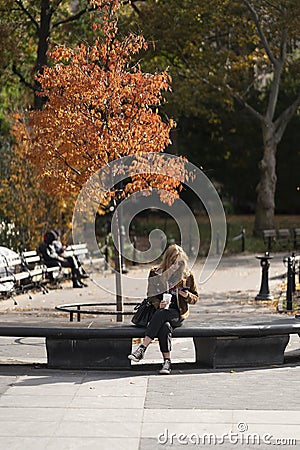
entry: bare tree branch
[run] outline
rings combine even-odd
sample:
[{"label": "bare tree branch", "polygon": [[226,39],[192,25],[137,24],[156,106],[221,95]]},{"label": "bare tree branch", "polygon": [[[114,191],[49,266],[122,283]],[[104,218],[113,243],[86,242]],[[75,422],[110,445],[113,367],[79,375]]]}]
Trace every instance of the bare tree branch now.
[{"label": "bare tree branch", "polygon": [[23,85],[24,85],[33,91],[35,90],[33,85],[27,81],[26,80],[19,70],[17,68],[15,64],[16,63],[13,63],[12,68],[13,73],[18,76],[19,79]]},{"label": "bare tree branch", "polygon": [[64,1],[62,0],[58,0],[55,6],[52,6],[52,10],[53,12],[57,11],[57,10],[62,2]]},{"label": "bare tree branch", "polygon": [[234,92],[232,88],[228,85],[226,85],[226,86],[229,91],[231,95],[234,99],[248,110],[252,115],[254,117],[257,119],[261,122],[265,122],[265,120],[264,116],[260,113],[247,102],[244,99],[241,95],[236,92]]},{"label": "bare tree branch", "polygon": [[25,13],[37,30],[38,32],[39,30],[39,25],[35,18],[32,15],[24,5],[22,1],[23,0],[15,0],[17,5],[19,6],[21,10]]},{"label": "bare tree branch", "polygon": [[253,6],[252,6],[248,0],[243,0],[243,2],[248,9],[251,13],[256,27],[262,43],[271,62],[274,66],[276,66],[278,62],[274,54],[271,49],[268,41],[264,33],[257,13]]},{"label": "bare tree branch", "polygon": [[131,1],[131,6],[136,13],[140,16],[141,16],[141,12],[135,4],[136,3],[132,3]]},{"label": "bare tree branch", "polygon": [[287,49],[287,35],[286,16],[286,10],[283,8],[281,12],[282,15],[284,20],[284,25],[281,32],[280,52],[280,59],[284,62],[286,61]]},{"label": "bare tree branch", "polygon": [[139,16],[141,13],[141,12],[137,6],[136,3],[140,2],[144,2],[147,0],[124,0],[123,3],[123,5],[130,5]]},{"label": "bare tree branch", "polygon": [[[246,101],[240,94],[233,90],[231,86],[227,83],[224,84],[224,85],[230,94],[231,97],[235,99],[235,100],[249,111],[252,115],[253,116],[261,122],[265,122],[265,117],[256,110],[248,103]],[[216,91],[221,92],[223,88],[221,85],[217,85],[213,83],[207,79],[203,77],[199,76],[198,72],[196,70],[195,74],[198,79],[205,84],[206,84]],[[186,65],[186,66],[192,70],[192,69],[188,61],[184,56],[182,52],[181,58]],[[250,90],[251,85],[247,88],[246,92],[246,94],[249,88]],[[185,74],[183,76],[186,78]]]},{"label": "bare tree branch", "polygon": [[[54,152],[56,153],[56,158],[64,162],[65,165],[73,172],[77,175],[81,175],[81,172],[79,171],[71,165],[70,164],[64,156],[60,154],[57,148],[54,148]],[[73,180],[72,181],[77,183],[78,185],[79,183],[77,181]]]},{"label": "bare tree branch", "polygon": [[63,24],[64,24],[78,20],[81,16],[96,9],[93,7],[88,7],[87,5],[87,7],[83,9],[77,13],[64,19],[60,20],[56,22],[52,25],[52,28],[54,28]]},{"label": "bare tree branch", "polygon": [[123,0],[123,5],[125,5],[129,4],[138,15],[141,16],[141,12],[139,8],[138,8],[136,4],[139,1],[143,1],[143,2],[146,0],[125,0],[124,2]]},{"label": "bare tree branch", "polygon": [[269,6],[274,9],[278,9],[276,10],[280,11],[280,6],[279,8],[278,4],[275,3],[268,0],[265,0],[265,3]]},{"label": "bare tree branch", "polygon": [[246,98],[246,97],[250,91],[254,86],[255,82],[254,81],[254,79],[247,87],[244,91],[242,95],[242,98]]},{"label": "bare tree branch", "polygon": [[280,62],[280,65],[277,65],[274,70],[274,74],[269,95],[268,104],[266,113],[266,117],[269,121],[273,121],[278,100],[279,91],[280,85],[280,81],[283,68],[283,64],[284,63]]},{"label": "bare tree branch", "polygon": [[287,108],[283,112],[277,119],[275,122],[276,133],[275,135],[276,141],[278,144],[281,140],[287,126],[289,122],[295,113],[297,109],[300,105],[300,94],[299,94],[295,101]]},{"label": "bare tree branch", "polygon": [[283,26],[281,30],[280,55],[276,65],[274,65],[274,78],[273,78],[269,96],[268,105],[266,116],[269,120],[273,121],[278,100],[279,91],[282,72],[286,62],[287,37],[287,29],[285,19],[286,12],[284,8],[280,8],[280,12],[283,17]]},{"label": "bare tree branch", "polygon": [[[265,118],[268,121],[273,121],[279,93],[280,80],[282,72],[286,59],[287,33],[286,25],[282,28],[281,33],[280,55],[279,59],[277,59],[271,49],[268,41],[262,29],[259,17],[255,9],[248,0],[242,0],[248,9],[251,13],[253,17],[254,22],[262,43],[265,49],[267,54],[270,61],[274,67],[274,75],[269,96],[268,105]],[[284,19],[285,13],[285,9],[279,8],[277,7]],[[269,6],[275,6],[269,3]]]}]

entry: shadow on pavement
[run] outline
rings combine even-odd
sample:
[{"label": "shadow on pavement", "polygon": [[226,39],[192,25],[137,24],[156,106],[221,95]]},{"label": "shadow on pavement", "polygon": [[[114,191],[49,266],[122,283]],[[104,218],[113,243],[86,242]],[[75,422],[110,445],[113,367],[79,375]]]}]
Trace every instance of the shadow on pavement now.
[{"label": "shadow on pavement", "polygon": [[[161,364],[152,363],[132,366],[131,370],[122,371],[94,370],[66,370],[48,369],[46,365],[42,364],[30,365],[31,364],[13,365],[0,365],[0,377],[13,377],[26,376],[26,378],[21,380],[16,379],[8,386],[37,386],[66,383],[81,384],[89,383],[95,381],[115,380],[143,376],[158,376],[161,378],[166,378],[157,372],[161,368]],[[256,372],[273,369],[285,369],[299,366],[300,360],[300,349],[289,352],[285,357],[285,363],[281,365],[242,367],[222,368],[216,369],[200,367],[195,363],[176,363],[172,364],[172,374],[168,377],[169,379],[173,376],[181,376],[193,374],[194,375],[200,375],[230,373],[239,373]]]}]

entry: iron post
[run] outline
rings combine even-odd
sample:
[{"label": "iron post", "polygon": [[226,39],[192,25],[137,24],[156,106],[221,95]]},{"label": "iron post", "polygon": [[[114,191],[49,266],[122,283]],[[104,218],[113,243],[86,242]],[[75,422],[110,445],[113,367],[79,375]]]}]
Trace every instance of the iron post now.
[{"label": "iron post", "polygon": [[269,252],[265,252],[265,256],[256,256],[256,258],[260,260],[260,264],[262,268],[262,274],[260,290],[258,294],[255,298],[255,300],[273,300],[274,297],[270,294],[269,287],[269,279],[268,279],[270,263],[269,260],[273,258],[269,254]]},{"label": "iron post", "polygon": [[289,256],[288,258],[287,269],[287,282],[286,301],[286,305],[287,311],[292,311],[293,307],[293,283],[294,285],[293,278],[294,280],[293,271],[293,258]]}]

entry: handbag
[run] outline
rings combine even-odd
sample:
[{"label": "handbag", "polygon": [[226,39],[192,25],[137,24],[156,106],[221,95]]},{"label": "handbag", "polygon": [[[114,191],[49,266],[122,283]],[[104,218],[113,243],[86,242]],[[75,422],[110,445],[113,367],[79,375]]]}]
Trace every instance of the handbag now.
[{"label": "handbag", "polygon": [[134,307],[135,312],[131,320],[133,324],[134,324],[138,327],[147,327],[147,326],[153,315],[155,311],[156,311],[154,306],[152,304],[148,299],[145,299],[139,304]]}]

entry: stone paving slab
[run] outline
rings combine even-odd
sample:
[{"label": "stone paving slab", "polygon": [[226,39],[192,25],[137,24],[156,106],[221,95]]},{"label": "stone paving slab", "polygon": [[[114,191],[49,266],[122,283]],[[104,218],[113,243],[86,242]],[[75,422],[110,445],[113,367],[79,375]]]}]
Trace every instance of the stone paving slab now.
[{"label": "stone paving slab", "polygon": [[171,384],[166,378],[150,378],[145,405],[146,409],[160,408],[165,409],[244,409],[247,405],[247,409],[278,410],[282,409],[282,402],[284,402],[284,409],[297,411],[299,406],[300,366],[280,368],[249,369],[245,370],[241,369],[218,371],[203,371],[202,373],[173,375]]},{"label": "stone paving slab", "polygon": [[8,436],[4,437],[0,436],[0,449],[19,450],[29,449],[36,450],[45,450],[50,444],[51,446],[52,438],[50,437],[40,437],[38,438],[34,436],[32,437],[24,437],[23,436],[21,440],[20,437],[12,435],[13,436]]},{"label": "stone paving slab", "polygon": [[[167,436],[174,435],[178,436],[183,434],[189,436],[197,434],[199,436],[211,434],[219,438],[230,433],[231,431],[239,435],[238,427],[243,422],[225,423],[221,423],[211,422],[207,423],[203,422],[184,422],[184,418],[182,424],[175,423],[165,420],[159,424],[153,423],[144,423],[142,430],[142,438],[156,438],[157,441],[167,439],[162,437],[163,435]],[[280,425],[272,423],[272,419],[267,418],[262,424],[252,423],[242,424],[248,427],[247,432],[250,434],[256,434],[262,437],[266,433],[277,438],[292,439],[299,440],[300,438],[299,425],[292,425],[285,422],[284,418]]]},{"label": "stone paving slab", "polygon": [[[140,445],[139,450],[175,450],[187,448],[197,448],[197,445],[193,443],[185,445],[185,444],[180,443],[174,439],[171,445],[170,443],[163,445],[157,443],[157,439],[143,438]],[[269,444],[265,445],[261,444],[252,444],[248,445],[240,442],[231,443],[225,442],[221,444],[212,445],[206,444],[206,446],[199,446],[198,448],[209,448],[223,450],[243,449],[252,450],[270,450],[270,448],[280,448]],[[297,446],[293,445],[292,446],[286,445],[279,446],[287,450],[293,450],[297,449]]]},{"label": "stone paving slab", "polygon": [[[56,445],[57,449],[104,448],[122,443],[122,447],[109,447],[127,449],[168,448],[158,443],[158,437],[167,429],[169,433],[201,434],[205,432],[220,435],[233,429],[240,423],[245,423],[252,433],[268,433],[281,438],[298,438],[300,411],[296,408],[299,404],[299,367],[231,371],[219,370],[188,371],[168,377],[161,377],[154,375],[146,375],[142,372],[132,373],[85,371],[57,371],[28,367],[21,371],[17,365],[15,375],[13,366],[2,366],[0,370],[9,384],[7,391],[0,399],[0,448],[17,449],[22,441],[23,449],[52,448]],[[56,389],[69,384],[74,395],[56,395]],[[144,388],[144,396],[134,396],[132,387],[136,388],[139,395],[139,389]],[[281,386],[275,399],[274,397],[274,383]],[[35,389],[41,390],[45,388],[45,395],[35,395]],[[182,448],[182,444],[174,443],[170,448]],[[256,449],[264,448],[260,445],[244,447]],[[261,405],[257,402],[260,395],[264,401]],[[31,389],[33,395],[22,395]],[[285,388],[293,381],[292,390]],[[172,402],[166,407],[165,398]],[[271,410],[274,401],[277,409]],[[119,401],[116,405],[112,403],[112,399]],[[177,393],[180,388],[185,396]],[[233,448],[224,444],[221,448]],[[135,399],[139,400],[133,409]]]}]

